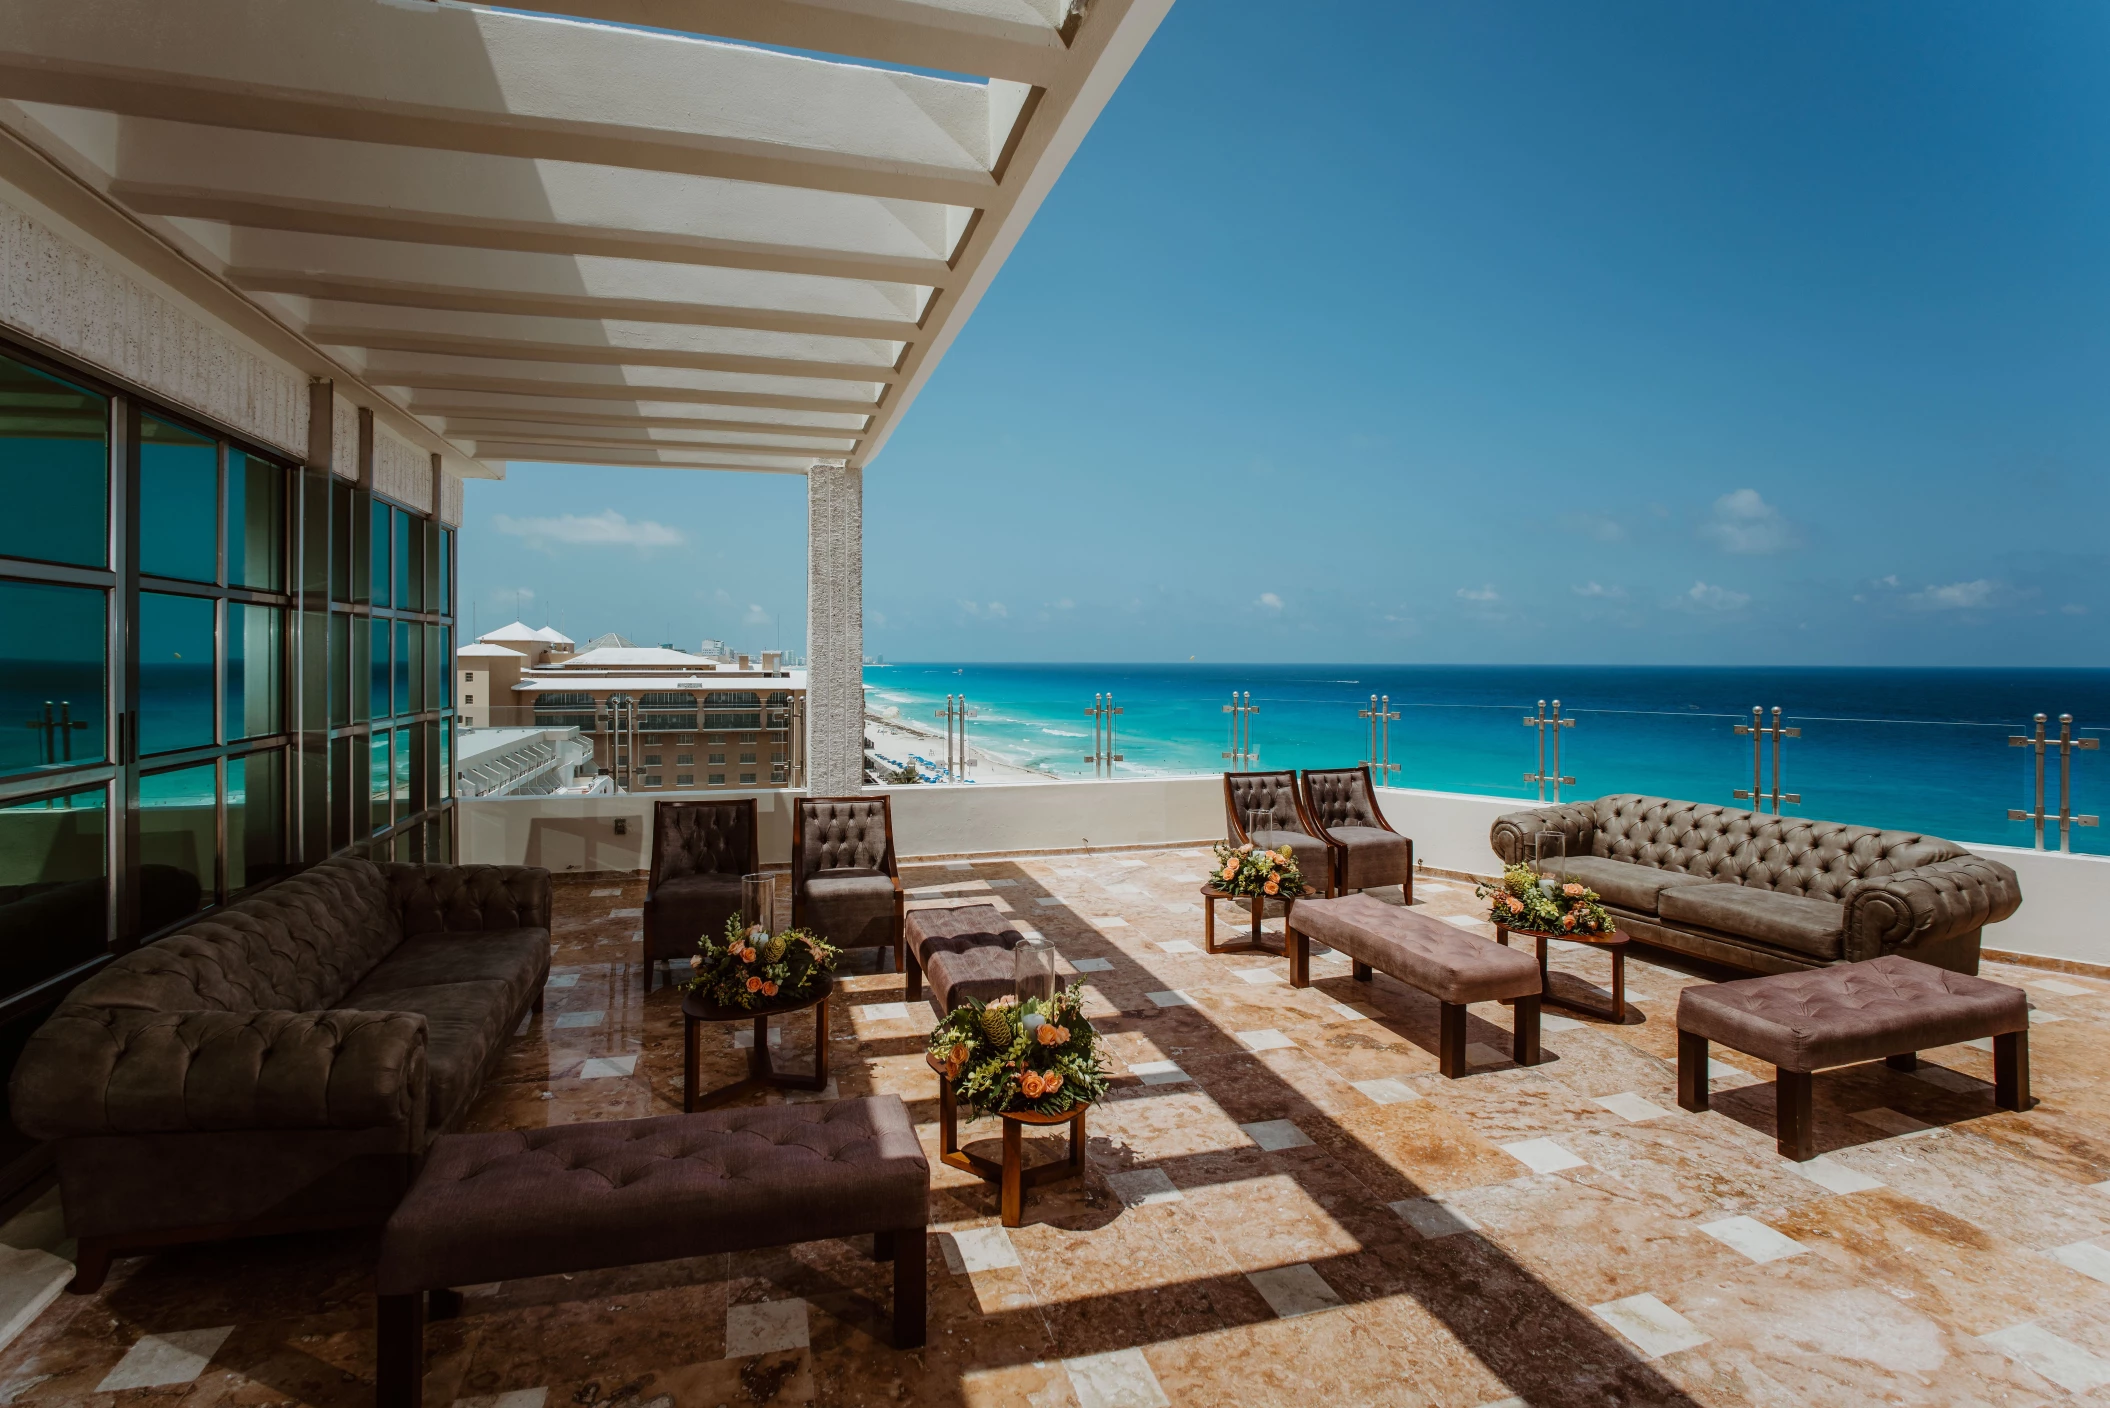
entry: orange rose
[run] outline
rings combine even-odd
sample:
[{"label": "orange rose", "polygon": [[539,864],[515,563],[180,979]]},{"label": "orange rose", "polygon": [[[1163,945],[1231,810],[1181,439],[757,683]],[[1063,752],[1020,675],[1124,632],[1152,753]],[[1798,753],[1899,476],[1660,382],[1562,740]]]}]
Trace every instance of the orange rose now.
[{"label": "orange rose", "polygon": [[1236,861],[1225,865],[1221,873],[1221,878],[1227,881],[1234,879],[1237,873],[1237,866]]},{"label": "orange rose", "polygon": [[1044,1087],[1041,1077],[1029,1071],[1022,1074],[1019,1079],[1021,1093],[1028,1099],[1037,1099],[1041,1097]]},{"label": "orange rose", "polygon": [[1579,898],[1585,894],[1585,888],[1580,883],[1570,882],[1563,887],[1563,893],[1567,896],[1573,898]]},{"label": "orange rose", "polygon": [[1060,1072],[1051,1071],[1044,1076],[1042,1083],[1042,1090],[1044,1095],[1050,1095],[1059,1090],[1063,1082],[1063,1077]]},{"label": "orange rose", "polygon": [[1563,927],[1572,930],[1576,925],[1577,915],[1572,911],[1563,917]]},{"label": "orange rose", "polygon": [[743,961],[751,963],[755,961],[757,957],[757,951],[752,945],[744,948],[742,955]]},{"label": "orange rose", "polygon": [[1504,901],[1512,914],[1519,914],[1523,912],[1524,906],[1521,900],[1513,896],[1503,896]]},{"label": "orange rose", "polygon": [[762,986],[762,982],[759,978],[750,976],[746,981],[746,990],[752,993],[760,990]]},{"label": "orange rose", "polygon": [[777,994],[778,990],[778,985],[772,981],[764,981],[761,985],[761,990],[764,996],[773,996]]},{"label": "orange rose", "polygon": [[1053,1046],[1060,1045],[1067,1041],[1068,1034],[1065,1030],[1052,1024],[1042,1024],[1037,1031],[1037,1039],[1040,1044]]},{"label": "orange rose", "polygon": [[1270,876],[1263,885],[1264,894],[1272,895],[1278,894],[1280,887],[1280,881],[1278,877]]}]

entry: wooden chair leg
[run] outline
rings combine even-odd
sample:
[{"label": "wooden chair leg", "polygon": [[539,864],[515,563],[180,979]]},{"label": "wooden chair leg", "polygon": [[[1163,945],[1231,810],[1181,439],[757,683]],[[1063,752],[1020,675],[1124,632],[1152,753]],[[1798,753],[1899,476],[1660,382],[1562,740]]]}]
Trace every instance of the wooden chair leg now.
[{"label": "wooden chair leg", "polygon": [[915,1227],[892,1233],[894,1272],[894,1310],[893,1343],[898,1350],[915,1348],[925,1344],[927,1313],[927,1228]]},{"label": "wooden chair leg", "polygon": [[377,1297],[376,1408],[422,1408],[423,1380],[424,1296],[418,1293]]},{"label": "wooden chair leg", "polygon": [[1534,1066],[1541,1063],[1541,995],[1534,995],[1516,998],[1513,1008],[1513,1045],[1512,1058],[1519,1066]]},{"label": "wooden chair leg", "polygon": [[1466,1025],[1467,1009],[1463,1004],[1440,1003],[1439,1032],[1439,1064],[1441,1074],[1447,1079],[1459,1078],[1467,1074],[1466,1047]]},{"label": "wooden chair leg", "polygon": [[78,1240],[76,1252],[76,1273],[65,1289],[70,1293],[79,1294],[93,1293],[101,1288],[115,1251],[114,1245],[105,1238],[86,1237]]},{"label": "wooden chair leg", "polygon": [[1885,1064],[1891,1069],[1902,1072],[1909,1073],[1916,1071],[1919,1063],[1916,1052],[1905,1052],[1891,1055],[1885,1058]]},{"label": "wooden chair leg", "polygon": [[1352,960],[1351,975],[1354,980],[1360,982],[1371,982],[1373,975],[1371,965],[1358,960]]},{"label": "wooden chair leg", "polygon": [[1681,1030],[1678,1035],[1678,1101],[1683,1110],[1701,1112],[1709,1109],[1709,1042],[1706,1037]]},{"label": "wooden chair leg", "polygon": [[1004,1120],[1002,1136],[1002,1173],[1000,1187],[1000,1222],[1004,1227],[1014,1228],[1022,1225],[1023,1201],[1022,1125],[1016,1120]]},{"label": "wooden chair leg", "polygon": [[1999,1108],[2021,1111],[2031,1108],[2034,1103],[2030,1088],[2028,1045],[2028,1032],[2024,1030],[1994,1036],[1995,1100]]},{"label": "wooden chair leg", "polygon": [[1777,1136],[1777,1151],[1783,1157],[1799,1162],[1807,1161],[1815,1156],[1811,1073],[1776,1068]]},{"label": "wooden chair leg", "polygon": [[825,1088],[829,1078],[830,1030],[829,998],[824,996],[816,1004],[815,1069],[816,1089]]},{"label": "wooden chair leg", "polygon": [[896,1234],[891,1231],[882,1231],[873,1233],[873,1244],[872,1261],[883,1262],[892,1260],[896,1253]]}]

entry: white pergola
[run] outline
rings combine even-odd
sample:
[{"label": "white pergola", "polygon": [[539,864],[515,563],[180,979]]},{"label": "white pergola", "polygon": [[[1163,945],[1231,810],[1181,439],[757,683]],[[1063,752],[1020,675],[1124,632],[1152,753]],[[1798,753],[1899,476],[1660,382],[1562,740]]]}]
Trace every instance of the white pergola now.
[{"label": "white pergola", "polygon": [[861,781],[861,480],[1172,0],[554,0],[532,12],[429,0],[0,0],[0,125],[264,317],[330,377],[385,406],[393,426],[463,474],[496,476],[509,459],[809,475],[813,769],[816,791],[854,790]]}]

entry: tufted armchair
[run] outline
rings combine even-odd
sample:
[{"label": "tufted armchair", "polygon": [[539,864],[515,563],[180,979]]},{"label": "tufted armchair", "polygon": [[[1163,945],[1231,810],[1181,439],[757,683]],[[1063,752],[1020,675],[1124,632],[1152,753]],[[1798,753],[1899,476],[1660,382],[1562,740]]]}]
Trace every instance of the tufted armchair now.
[{"label": "tufted armchair", "polygon": [[1413,904],[1413,843],[1388,824],[1375,796],[1368,765],[1349,769],[1305,770],[1301,776],[1305,808],[1319,838],[1333,851],[1337,894],[1400,885],[1406,905]]},{"label": "tufted armchair", "polygon": [[699,937],[720,934],[729,918],[740,909],[742,877],[759,871],[757,807],[754,797],[695,801],[657,801],[655,808],[652,858],[647,896],[643,908],[643,954],[645,989],[649,994],[659,960],[684,959],[694,952]]},{"label": "tufted armchair", "polygon": [[1621,793],[1587,802],[1506,813],[1491,828],[1490,845],[1506,865],[1530,856],[1532,834],[1551,830],[1565,836],[1565,872],[1595,890],[1632,937],[1747,970],[1784,972],[1899,953],[1934,966],[1968,974],[1977,972],[1982,926],[2012,916],[2022,901],[2015,871],[1942,838]]},{"label": "tufted armchair", "polygon": [[459,1127],[514,1028],[541,1003],[550,960],[548,872],[521,867],[382,864],[344,857],[321,864],[115,960],[77,987],[29,1040],[11,1078],[10,1099],[17,1126],[54,1144],[66,1221],[80,1248],[74,1290],[96,1290],[112,1255],[174,1243],[386,1221],[433,1135]]},{"label": "tufted armchair", "polygon": [[[1251,843],[1271,850],[1289,846],[1298,863],[1308,891],[1331,896],[1336,893],[1333,848],[1319,836],[1317,826],[1304,809],[1293,770],[1267,772],[1228,772],[1224,774],[1227,836],[1233,845]],[[1249,834],[1245,820],[1254,810],[1264,808],[1274,811],[1275,830]]]},{"label": "tufted armchair", "polygon": [[810,928],[840,947],[885,947],[891,950],[894,970],[902,971],[905,899],[899,880],[888,797],[800,798],[796,806],[792,856],[793,924]]}]

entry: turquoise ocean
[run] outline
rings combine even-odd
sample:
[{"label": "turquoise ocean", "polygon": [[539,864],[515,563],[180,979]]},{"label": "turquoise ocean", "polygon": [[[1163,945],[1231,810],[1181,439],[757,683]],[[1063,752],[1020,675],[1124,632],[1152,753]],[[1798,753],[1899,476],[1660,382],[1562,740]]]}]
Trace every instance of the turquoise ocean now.
[{"label": "turquoise ocean", "polygon": [[[969,738],[978,751],[1062,777],[1091,777],[1093,696],[1110,693],[1118,707],[1116,776],[1212,773],[1227,767],[1233,691],[1259,708],[1250,719],[1260,767],[1324,767],[1361,763],[1369,752],[1369,696],[1387,696],[1400,717],[1389,725],[1393,786],[1536,799],[1537,732],[1522,721],[1554,698],[1576,725],[1561,734],[1561,771],[1576,779],[1563,798],[1632,792],[1738,805],[1731,791],[1751,786],[1751,740],[1732,731],[1756,707],[1782,707],[1785,724],[1802,732],[1786,743],[1781,788],[1801,795],[1788,814],[1931,833],[1959,841],[2029,846],[2033,829],[2005,813],[2034,806],[2034,755],[2008,739],[2031,730],[2034,713],[2074,715],[2076,736],[2099,740],[2110,727],[2110,670],[1399,666],[1343,665],[1067,665],[927,663],[867,667],[868,705],[932,725],[948,694],[962,695],[976,712]],[[2073,755],[2073,811],[2110,813],[2110,750]],[[2074,827],[2072,849],[2110,855],[2110,832]],[[2058,807],[2058,763],[2047,758],[2047,808]]]}]

